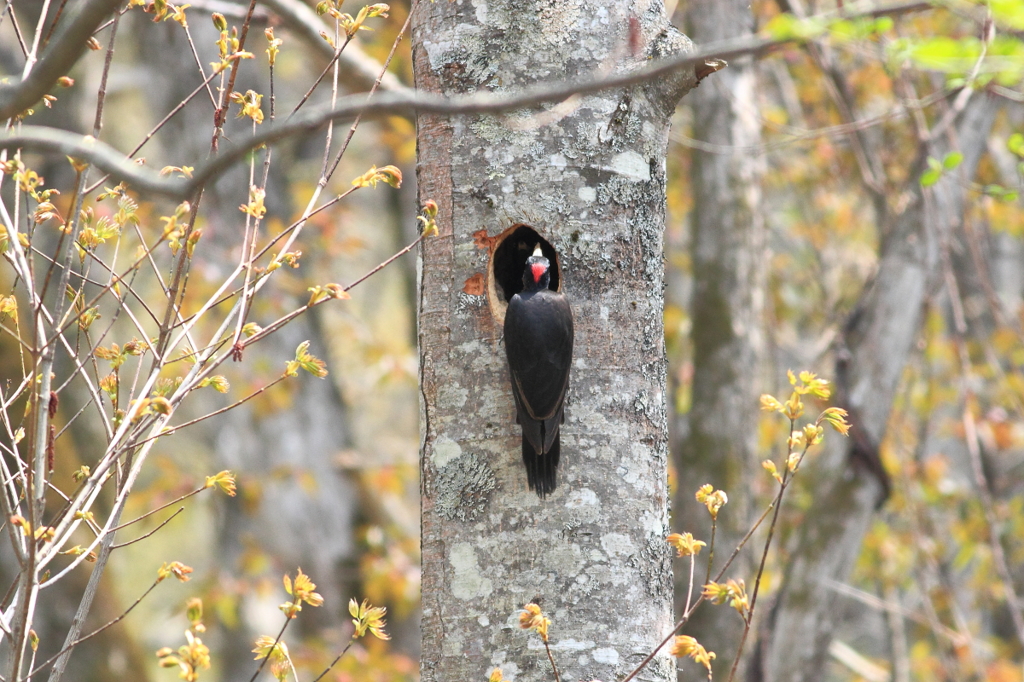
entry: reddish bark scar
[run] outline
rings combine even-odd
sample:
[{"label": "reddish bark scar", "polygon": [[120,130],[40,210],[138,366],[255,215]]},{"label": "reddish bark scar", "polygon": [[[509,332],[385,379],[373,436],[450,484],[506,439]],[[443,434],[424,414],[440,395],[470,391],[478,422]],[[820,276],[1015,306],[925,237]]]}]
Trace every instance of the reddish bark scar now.
[{"label": "reddish bark scar", "polygon": [[473,233],[474,243],[477,248],[492,250],[497,239],[497,237],[488,237],[486,229],[482,229]]},{"label": "reddish bark scar", "polygon": [[485,279],[483,273],[476,273],[466,280],[463,289],[466,294],[475,296],[479,296],[483,295],[485,286]]}]

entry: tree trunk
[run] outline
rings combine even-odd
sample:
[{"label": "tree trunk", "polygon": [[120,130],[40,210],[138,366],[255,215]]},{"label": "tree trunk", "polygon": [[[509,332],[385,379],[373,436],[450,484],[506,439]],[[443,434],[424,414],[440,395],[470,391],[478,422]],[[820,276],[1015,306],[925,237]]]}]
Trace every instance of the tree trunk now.
[{"label": "tree trunk", "polygon": [[[815,502],[802,521],[780,594],[762,635],[756,669],[752,666],[750,679],[785,682],[820,680],[837,618],[833,581],[845,581],[857,559],[864,534],[883,493],[878,475],[877,444],[882,440],[898,383],[920,332],[923,305],[939,272],[940,250],[962,218],[965,198],[998,108],[997,99],[982,92],[974,95],[961,115],[954,135],[965,158],[960,166],[925,191],[916,181],[910,189],[915,197],[886,234],[877,272],[843,331],[842,370],[836,372],[842,401],[851,412],[851,424],[875,444],[873,453],[866,452],[855,437],[849,443],[830,437],[821,462],[807,471],[814,479]],[[952,149],[945,135],[929,147],[927,154],[940,159]]]},{"label": "tree trunk", "polygon": [[[708,482],[730,494],[730,507],[717,518],[715,574],[752,524],[752,470],[762,473],[757,455],[758,391],[764,351],[762,321],[766,258],[760,184],[762,157],[749,150],[761,141],[755,94],[755,72],[752,58],[739,60],[687,98],[693,111],[693,138],[731,151],[719,153],[693,149],[690,184],[693,200],[691,250],[694,284],[690,308],[694,367],[691,404],[677,452],[679,486],[673,521],[676,528],[708,542],[711,526],[708,511],[694,500],[695,489]],[[755,26],[747,0],[705,0],[687,3],[687,32],[699,45],[752,34]],[[700,608],[687,626],[687,633],[696,636],[707,649],[717,652],[715,670],[728,671],[743,629],[732,609]],[[731,573],[743,576],[752,575],[754,554],[744,553]],[[686,604],[686,583],[680,581],[676,600]],[[701,593],[701,580],[695,581],[694,598]]]},{"label": "tree trunk", "polygon": [[[537,601],[552,619],[552,651],[565,680],[615,679],[636,665],[672,626],[672,576],[667,534],[665,353],[663,335],[663,234],[668,120],[679,97],[697,82],[693,72],[506,116],[419,117],[419,198],[438,202],[440,234],[424,243],[419,310],[423,440],[422,474],[423,632],[422,680],[482,680],[496,664],[520,682],[553,678],[539,637],[517,629],[517,614],[526,602]],[[417,88],[449,95],[484,90],[515,91],[535,82],[634,69],[653,59],[690,49],[690,42],[667,23],[660,4],[597,0],[565,2],[495,0],[472,11],[453,3],[419,3],[414,21],[414,68]],[[502,340],[504,299],[489,270],[499,235],[525,222],[557,252],[558,285],[570,300],[575,318],[575,346],[556,491],[544,501],[528,490]],[[676,676],[672,661],[662,654],[644,679],[668,680]]]}]

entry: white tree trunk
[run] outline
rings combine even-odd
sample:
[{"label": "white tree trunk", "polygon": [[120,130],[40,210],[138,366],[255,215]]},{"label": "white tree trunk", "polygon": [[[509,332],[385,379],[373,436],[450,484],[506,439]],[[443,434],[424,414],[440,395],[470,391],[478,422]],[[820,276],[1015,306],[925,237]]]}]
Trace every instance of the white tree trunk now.
[{"label": "white tree trunk", "polygon": [[[506,116],[424,116],[419,119],[419,192],[440,205],[440,235],[424,243],[419,318],[423,430],[422,472],[423,632],[422,680],[484,680],[495,664],[519,682],[553,678],[539,637],[517,628],[518,612],[526,602],[537,601],[551,618],[553,652],[564,680],[612,680],[634,667],[672,626],[672,576],[667,534],[665,353],[663,339],[663,232],[668,121],[677,99],[697,82],[693,72]],[[414,67],[418,88],[448,94],[485,90],[511,92],[537,82],[637,69],[652,59],[690,49],[690,42],[667,23],[660,0],[626,3],[620,0],[419,2],[414,21]],[[496,237],[519,222],[529,224],[557,251],[560,286],[571,302],[575,318],[575,348],[561,449],[558,488],[544,502],[528,490],[502,340],[503,297],[487,278]],[[674,664],[663,654],[643,679],[674,680]]]},{"label": "white tree trunk", "polygon": [[[717,574],[756,517],[751,489],[755,476],[763,476],[757,449],[758,398],[764,362],[763,305],[767,264],[760,181],[765,157],[750,150],[761,143],[761,123],[757,116],[756,83],[753,57],[736,60],[687,99],[693,113],[693,138],[731,151],[727,154],[691,149],[691,254],[694,283],[690,307],[694,370],[689,414],[677,418],[685,421],[676,451],[679,484],[673,518],[676,528],[708,542],[711,526],[708,511],[694,500],[695,489],[708,482],[730,494],[730,507],[717,520],[715,559],[712,574]],[[686,4],[687,32],[699,45],[754,34],[754,17],[747,0],[692,0]],[[738,647],[743,628],[732,609],[701,607],[687,625],[685,632],[698,638],[710,650],[716,651],[715,672],[726,675]],[[754,552],[741,553],[729,574],[750,579],[756,569]],[[686,576],[682,576],[676,598],[680,605],[686,604]],[[692,598],[699,596],[703,585],[697,580]]]}]

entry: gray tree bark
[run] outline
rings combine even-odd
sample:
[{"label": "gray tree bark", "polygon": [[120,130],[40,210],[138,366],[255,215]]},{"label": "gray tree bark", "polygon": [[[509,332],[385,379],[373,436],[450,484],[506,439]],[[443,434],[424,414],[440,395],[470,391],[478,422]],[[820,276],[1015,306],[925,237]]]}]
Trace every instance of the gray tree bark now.
[{"label": "gray tree bark", "polygon": [[[694,367],[690,413],[681,418],[681,442],[677,443],[678,493],[673,510],[673,525],[680,530],[708,542],[712,528],[708,511],[694,500],[695,489],[708,482],[730,494],[730,505],[718,517],[716,535],[717,552],[712,572],[716,574],[750,526],[752,471],[761,472],[756,446],[759,409],[757,398],[764,353],[762,322],[766,270],[765,243],[760,186],[763,158],[748,149],[761,143],[760,123],[756,116],[754,63],[751,58],[735,61],[687,98],[693,112],[693,138],[728,150],[719,153],[692,149],[690,185],[694,204],[691,214],[691,252],[694,282],[690,309]],[[686,4],[687,33],[699,44],[753,34],[755,22],[747,0],[699,0]],[[742,631],[741,622],[730,608],[703,608],[697,611],[685,630],[717,655],[715,669],[729,671]],[[751,576],[755,555],[744,552],[732,571],[739,576]],[[687,583],[680,581],[676,600],[686,604]],[[701,593],[701,579],[694,587],[694,599]]]},{"label": "gray tree bark", "polygon": [[[672,627],[672,576],[667,534],[665,357],[663,335],[663,231],[668,120],[679,97],[697,82],[693,71],[652,83],[580,97],[556,105],[505,116],[421,116],[418,122],[420,199],[438,202],[440,235],[424,243],[419,308],[423,441],[422,456],[423,649],[421,667],[423,681],[483,679],[496,664],[520,682],[552,678],[539,637],[517,629],[518,612],[526,602],[538,601],[553,620],[550,640],[564,680],[615,679],[636,665]],[[691,49],[690,42],[667,23],[661,2],[498,0],[486,4],[419,3],[413,25],[414,68],[417,88],[449,94],[486,90],[510,92],[537,82],[634,69],[653,59]],[[495,237],[517,223],[528,223],[557,250],[562,289],[574,309],[576,336],[557,490],[544,501],[528,491],[502,341],[503,300],[487,277]],[[644,679],[673,680],[675,667],[665,653],[649,667]]]},{"label": "gray tree bark", "polygon": [[[997,99],[984,93],[975,94],[958,119],[954,135],[944,136],[930,144],[926,154],[939,158],[955,148],[965,154],[961,166],[927,190],[915,181],[909,189],[914,198],[902,213],[892,217],[891,228],[879,230],[885,235],[877,274],[864,293],[842,334],[841,369],[837,374],[853,426],[875,444],[881,442],[899,381],[920,332],[923,305],[939,272],[941,248],[962,219],[965,198],[998,108]],[[834,437],[826,440],[827,446],[816,466],[808,469],[816,499],[801,524],[775,607],[762,630],[757,666],[751,666],[749,679],[785,682],[820,680],[837,618],[833,581],[845,581],[855,563],[863,538],[884,490],[870,457],[856,437],[847,442]]]}]

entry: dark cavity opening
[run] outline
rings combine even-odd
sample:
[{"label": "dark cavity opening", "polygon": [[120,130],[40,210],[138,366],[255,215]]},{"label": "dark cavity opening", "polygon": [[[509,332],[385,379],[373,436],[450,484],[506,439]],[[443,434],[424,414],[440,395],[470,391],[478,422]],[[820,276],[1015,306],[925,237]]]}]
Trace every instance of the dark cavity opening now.
[{"label": "dark cavity opening", "polygon": [[510,301],[512,297],[523,289],[522,279],[527,260],[538,243],[541,247],[542,253],[551,262],[549,288],[558,292],[560,285],[559,266],[557,253],[553,246],[530,226],[522,224],[508,230],[496,248],[492,260],[493,277],[506,303]]}]

